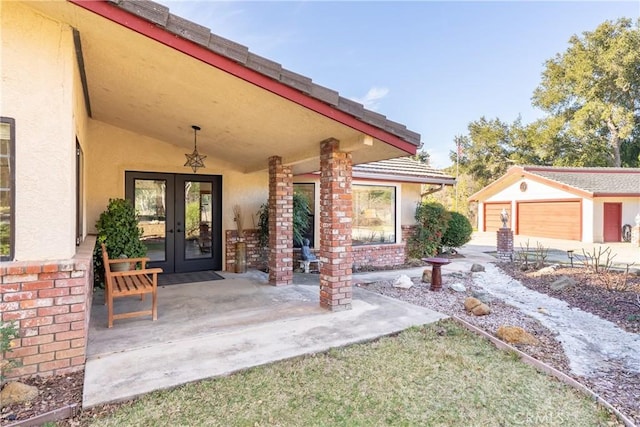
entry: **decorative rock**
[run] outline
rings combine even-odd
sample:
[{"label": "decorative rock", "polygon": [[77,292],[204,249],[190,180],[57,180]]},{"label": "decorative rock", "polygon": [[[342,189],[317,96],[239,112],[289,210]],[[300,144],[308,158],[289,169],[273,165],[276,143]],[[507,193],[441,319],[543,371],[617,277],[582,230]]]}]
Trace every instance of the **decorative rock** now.
[{"label": "decorative rock", "polygon": [[18,382],[11,382],[6,384],[0,393],[0,407],[8,406],[17,403],[22,403],[31,401],[38,396],[38,388]]},{"label": "decorative rock", "polygon": [[524,344],[537,345],[539,341],[533,336],[520,327],[514,326],[506,326],[502,325],[504,326],[500,326],[496,332],[496,336],[504,341],[508,343],[517,344]]},{"label": "decorative rock", "polygon": [[485,291],[479,290],[477,290],[472,292],[472,297],[476,298],[479,300],[484,303],[490,303],[493,299],[494,298],[490,296],[490,294]]},{"label": "decorative rock", "polygon": [[413,286],[413,282],[411,280],[408,276],[403,274],[403,275],[398,276],[395,280],[392,287],[404,289],[409,289]]},{"label": "decorative rock", "polygon": [[431,283],[432,271],[431,269],[425,269],[423,272],[422,278],[422,282],[425,283]]},{"label": "decorative rock", "polygon": [[460,292],[464,292],[466,291],[466,287],[462,284],[457,282],[452,284],[449,287],[455,291]]},{"label": "decorative rock", "polygon": [[559,278],[550,285],[550,289],[557,291],[563,290],[568,287],[575,285],[577,282],[576,280],[570,277],[566,276],[562,276]]},{"label": "decorative rock", "polygon": [[487,315],[491,313],[491,311],[488,305],[483,303],[481,303],[481,304],[475,307],[471,310],[471,313],[476,316],[482,316]]},{"label": "decorative rock", "polygon": [[538,276],[540,276],[552,274],[556,269],[556,266],[554,265],[550,265],[552,266],[549,266],[542,268],[535,272],[534,276],[540,277]]},{"label": "decorative rock", "polygon": [[483,272],[485,271],[485,267],[484,266],[480,264],[474,263],[472,266],[470,271],[473,272]]},{"label": "decorative rock", "polygon": [[473,297],[469,297],[465,299],[464,304],[465,310],[477,316],[487,315],[490,314],[490,309],[488,305],[477,299]]}]

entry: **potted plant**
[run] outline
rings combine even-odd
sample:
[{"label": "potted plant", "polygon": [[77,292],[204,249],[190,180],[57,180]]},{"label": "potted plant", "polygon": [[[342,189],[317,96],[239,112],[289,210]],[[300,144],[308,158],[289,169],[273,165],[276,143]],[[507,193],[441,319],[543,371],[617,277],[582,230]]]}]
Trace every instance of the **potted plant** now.
[{"label": "potted plant", "polygon": [[98,233],[96,247],[94,251],[94,283],[98,286],[102,286],[104,281],[104,269],[100,245],[101,243],[105,243],[107,250],[110,259],[123,258],[137,258],[146,256],[146,248],[141,239],[142,231],[139,227],[136,212],[130,201],[125,199],[110,199],[106,210],[102,212],[96,224],[96,228]]}]

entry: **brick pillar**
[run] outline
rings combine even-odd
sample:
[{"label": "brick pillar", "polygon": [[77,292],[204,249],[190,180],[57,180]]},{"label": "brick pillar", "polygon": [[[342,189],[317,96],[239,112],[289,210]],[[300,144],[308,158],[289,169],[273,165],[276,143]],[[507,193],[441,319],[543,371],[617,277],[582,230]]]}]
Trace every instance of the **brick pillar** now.
[{"label": "brick pillar", "polygon": [[290,167],[282,165],[282,158],[274,156],[269,158],[269,268],[269,283],[276,286],[292,284],[293,278],[293,175]]},{"label": "brick pillar", "polygon": [[514,246],[513,231],[508,228],[500,228],[497,232],[497,255],[498,259],[506,261],[513,261]]},{"label": "brick pillar", "polygon": [[321,261],[320,276],[320,306],[333,311],[337,311],[351,309],[352,295],[351,279],[352,271],[352,248],[351,244],[352,210],[352,172],[351,153],[339,152],[339,141],[332,139],[321,142],[320,216],[320,257]]}]

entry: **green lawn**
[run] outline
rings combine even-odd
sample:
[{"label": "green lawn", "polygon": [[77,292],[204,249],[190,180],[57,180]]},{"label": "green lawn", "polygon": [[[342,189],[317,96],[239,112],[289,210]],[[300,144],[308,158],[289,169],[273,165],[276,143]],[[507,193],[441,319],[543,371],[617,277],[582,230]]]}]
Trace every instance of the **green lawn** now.
[{"label": "green lawn", "polygon": [[[452,321],[443,322],[406,331],[396,336],[247,370],[228,377],[198,382],[167,391],[153,393],[119,407],[111,414],[92,419],[90,425],[103,426],[335,426],[374,426],[379,425],[426,426],[592,426],[617,424],[607,412],[575,390],[519,361],[514,354],[498,350],[488,342],[470,333]],[[88,423],[86,414],[82,424]]]}]

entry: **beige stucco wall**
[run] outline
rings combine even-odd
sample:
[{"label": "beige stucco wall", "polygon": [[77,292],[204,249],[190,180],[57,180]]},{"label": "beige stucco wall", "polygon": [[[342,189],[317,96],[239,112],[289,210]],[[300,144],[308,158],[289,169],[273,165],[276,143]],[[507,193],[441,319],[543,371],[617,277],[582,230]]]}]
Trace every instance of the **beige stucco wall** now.
[{"label": "beige stucco wall", "polygon": [[421,201],[421,191],[422,187],[421,184],[407,183],[402,183],[401,188],[401,195],[402,195],[400,219],[401,225],[412,225],[416,224],[415,217],[416,208]]},{"label": "beige stucco wall", "polygon": [[76,65],[71,28],[34,13],[29,7],[13,2],[2,2],[1,19],[1,67],[2,78],[0,115],[16,119],[15,177],[15,260],[62,259],[72,257],[75,251],[75,132],[72,113],[74,102],[74,69]]},{"label": "beige stucco wall", "polygon": [[[88,124],[88,149],[85,153],[87,180],[87,228],[89,233],[96,233],[95,224],[100,214],[106,207],[110,198],[123,198],[125,194],[125,171],[134,171],[191,174],[193,170],[184,166],[186,150],[166,142],[128,131],[97,120],[90,120]],[[243,174],[216,160],[215,153],[202,153],[208,156],[205,160],[206,168],[198,170],[198,175],[222,175],[222,201],[223,205],[222,216],[223,230],[236,228],[233,218],[233,205],[239,205],[243,214],[243,228],[252,228],[254,224],[254,217],[260,205],[268,200],[268,171]]]}]

